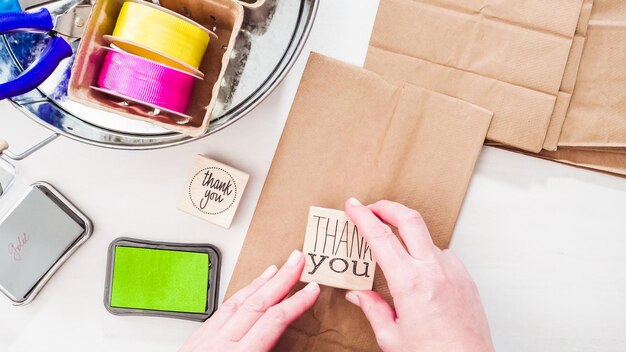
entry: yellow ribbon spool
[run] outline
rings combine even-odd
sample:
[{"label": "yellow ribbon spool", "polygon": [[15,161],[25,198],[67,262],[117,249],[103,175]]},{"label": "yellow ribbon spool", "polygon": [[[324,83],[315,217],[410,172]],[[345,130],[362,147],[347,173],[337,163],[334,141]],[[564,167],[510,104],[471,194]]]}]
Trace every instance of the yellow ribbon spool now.
[{"label": "yellow ribbon spool", "polygon": [[113,34],[108,39],[118,47],[128,52],[169,66],[188,71],[190,66],[194,71],[198,69],[210,40],[210,32],[198,24],[171,11],[148,3],[143,4],[135,2],[125,2],[119,14]]}]

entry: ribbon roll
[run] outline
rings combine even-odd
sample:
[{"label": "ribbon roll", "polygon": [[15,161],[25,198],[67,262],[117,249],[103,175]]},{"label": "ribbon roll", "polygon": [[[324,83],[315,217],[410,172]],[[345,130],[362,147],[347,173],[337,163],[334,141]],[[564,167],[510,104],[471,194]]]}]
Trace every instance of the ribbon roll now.
[{"label": "ribbon roll", "polygon": [[98,80],[98,86],[103,89],[117,93],[122,96],[166,110],[170,110],[181,114],[185,114],[193,89],[195,76],[137,56],[116,50],[109,50],[105,57],[104,62]]},{"label": "ribbon roll", "polygon": [[148,3],[126,2],[122,5],[111,39],[114,44],[128,52],[174,67],[186,69],[175,64],[177,60],[197,70],[199,67],[210,40],[209,31],[193,21],[189,20],[174,12]]}]

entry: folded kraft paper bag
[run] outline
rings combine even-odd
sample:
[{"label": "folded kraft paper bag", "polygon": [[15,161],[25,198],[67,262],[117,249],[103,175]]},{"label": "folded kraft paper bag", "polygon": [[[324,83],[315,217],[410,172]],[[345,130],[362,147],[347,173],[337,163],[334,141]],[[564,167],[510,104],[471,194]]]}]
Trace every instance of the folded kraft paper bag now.
[{"label": "folded kraft paper bag", "polygon": [[[543,149],[549,151],[555,151],[558,147],[559,139],[563,126],[570,104],[578,73],[586,39],[588,26],[594,1],[595,0],[584,0],[575,34],[566,65],[565,70],[559,91],[556,97],[556,102],[552,113],[543,144]],[[487,145],[504,146],[504,144],[488,141]]]},{"label": "folded kraft paper bag", "polygon": [[494,112],[493,122],[488,134],[488,140],[532,152],[539,152],[542,148],[562,82],[583,8],[583,0],[534,1],[492,0],[453,1],[449,0],[383,0],[380,4],[365,67],[378,73],[402,80],[474,103]]},{"label": "folded kraft paper bag", "polygon": [[[366,203],[388,198],[419,210],[427,221],[435,243],[442,248],[448,246],[472,173],[492,117],[491,112],[463,101],[407,84],[399,86],[371,72],[312,53],[279,144],[226,295],[228,297],[259,275],[267,266],[284,262],[292,251],[303,247],[309,207],[316,206],[342,210],[346,199],[353,195]],[[276,351],[377,351],[378,347],[369,324],[360,310],[344,300],[345,290],[323,287],[319,300],[311,310],[290,327],[276,347]],[[374,289],[388,297],[388,292],[382,272],[376,271]]]},{"label": "folded kraft paper bag", "polygon": [[553,111],[543,145],[543,149],[549,151],[555,151],[558,147],[558,142],[571,100],[575,85],[578,73],[586,39],[588,26],[594,1],[595,0],[584,0],[578,23],[563,77],[557,98],[555,107]]},{"label": "folded kraft paper bag", "polygon": [[626,154],[622,151],[606,150],[600,151],[589,149],[560,148],[554,152],[545,151],[541,152],[538,156],[545,159],[592,170],[613,174],[617,176],[626,177]]},{"label": "folded kraft paper bag", "polygon": [[559,147],[579,147],[626,148],[626,2],[622,0],[595,0],[587,34],[587,38],[571,103],[559,140]]}]

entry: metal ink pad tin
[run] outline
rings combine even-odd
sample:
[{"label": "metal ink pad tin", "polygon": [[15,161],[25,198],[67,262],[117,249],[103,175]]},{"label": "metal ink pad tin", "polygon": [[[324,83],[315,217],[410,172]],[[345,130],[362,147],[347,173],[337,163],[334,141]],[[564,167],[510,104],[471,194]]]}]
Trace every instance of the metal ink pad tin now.
[{"label": "metal ink pad tin", "polygon": [[43,287],[54,274],[68,259],[90,236],[92,232],[92,225],[89,219],[48,183],[39,182],[30,186],[25,194],[0,222],[0,272],[0,291],[5,295],[16,305],[23,305],[31,302]]},{"label": "metal ink pad tin", "polygon": [[200,321],[204,321],[210,317],[217,308],[220,266],[220,251],[211,244],[190,244],[158,242],[127,238],[118,238],[109,245],[105,288],[104,303],[107,310],[116,315],[133,315],[166,317]]}]

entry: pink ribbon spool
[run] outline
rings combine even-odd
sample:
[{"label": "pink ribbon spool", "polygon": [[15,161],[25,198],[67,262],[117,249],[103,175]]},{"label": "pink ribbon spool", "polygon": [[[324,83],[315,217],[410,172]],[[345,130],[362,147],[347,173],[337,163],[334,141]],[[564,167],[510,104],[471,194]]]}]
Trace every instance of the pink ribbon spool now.
[{"label": "pink ribbon spool", "polygon": [[180,113],[185,115],[193,88],[195,77],[192,75],[122,51],[108,50],[98,80],[98,87],[112,91],[146,104]]}]

